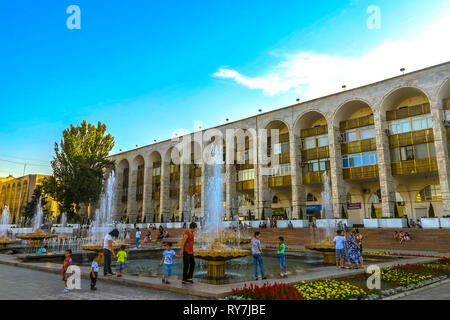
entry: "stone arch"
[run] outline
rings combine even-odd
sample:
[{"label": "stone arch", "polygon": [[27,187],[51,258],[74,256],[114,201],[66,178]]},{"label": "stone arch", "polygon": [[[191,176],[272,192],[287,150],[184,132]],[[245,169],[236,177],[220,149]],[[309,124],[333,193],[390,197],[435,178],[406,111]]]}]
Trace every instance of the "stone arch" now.
[{"label": "stone arch", "polygon": [[383,118],[385,117],[386,111],[391,111],[397,109],[401,103],[405,102],[405,100],[416,97],[421,97],[423,101],[430,102],[431,100],[428,94],[422,89],[418,87],[414,86],[399,86],[392,89],[385,95],[383,97],[380,104],[380,111]]},{"label": "stone arch", "polygon": [[345,120],[349,120],[353,116],[358,117],[354,115],[358,113],[357,112],[362,110],[365,113],[369,113],[373,115],[373,110],[369,103],[365,100],[360,98],[355,98],[346,101],[340,105],[339,105],[332,116],[332,122],[333,127],[339,127],[340,123]]},{"label": "stone arch", "polygon": [[[312,109],[307,111],[306,111],[299,115],[295,121],[294,124],[293,129],[294,133],[296,136],[300,136],[300,133],[301,129],[305,129],[310,128],[316,123],[319,121],[321,122],[325,122],[325,125],[327,125],[328,121],[325,115],[320,111],[316,109]],[[323,117],[324,121],[322,119]]]}]

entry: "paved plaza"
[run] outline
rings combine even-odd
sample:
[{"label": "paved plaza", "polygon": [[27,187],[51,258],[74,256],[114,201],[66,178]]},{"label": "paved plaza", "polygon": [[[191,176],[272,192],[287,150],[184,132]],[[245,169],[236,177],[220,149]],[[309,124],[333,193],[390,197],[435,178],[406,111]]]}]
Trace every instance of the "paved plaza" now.
[{"label": "paved plaza", "polygon": [[116,284],[101,282],[97,283],[98,291],[91,291],[89,288],[89,280],[85,279],[81,279],[81,290],[74,290],[68,293],[62,293],[64,286],[58,274],[5,265],[0,265],[0,300],[10,299],[15,300],[29,299],[38,300],[139,300],[143,299],[148,300],[168,300],[175,299],[180,300],[193,299],[184,295],[148,289],[135,288]]},{"label": "paved plaza", "polygon": [[415,293],[408,296],[406,296],[396,299],[397,300],[450,300],[450,282],[448,282],[433,288],[423,290]]}]

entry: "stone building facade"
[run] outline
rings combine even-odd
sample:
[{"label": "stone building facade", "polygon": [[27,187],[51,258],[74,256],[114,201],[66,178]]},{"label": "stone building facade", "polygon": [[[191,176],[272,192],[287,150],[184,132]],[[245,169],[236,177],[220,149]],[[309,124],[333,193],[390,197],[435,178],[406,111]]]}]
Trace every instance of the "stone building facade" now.
[{"label": "stone building facade", "polygon": [[[235,162],[227,161],[223,168],[224,194],[224,207],[227,218],[252,214],[254,218],[285,214],[290,218],[319,216],[323,208],[321,195],[325,174],[330,179],[334,216],[339,217],[343,209],[351,220],[357,223],[370,216],[372,205],[378,216],[393,217],[395,212],[418,218],[427,215],[431,203],[437,216],[450,215],[450,170],[448,149],[450,134],[450,62],[381,81],[368,85],[297,104],[212,128],[224,136],[232,129],[242,129],[246,138],[240,141],[226,140],[223,148],[226,160],[234,158]],[[190,134],[192,150],[201,150],[178,155],[188,160],[179,165],[173,161],[174,150],[182,136],[110,156],[116,163],[117,196],[115,214],[116,219],[128,217],[129,221],[169,221],[173,216],[178,220],[202,216],[205,209],[205,185],[208,180],[208,165],[203,165],[202,151],[214,140],[209,138],[208,129]],[[274,160],[279,164],[277,172],[267,173]],[[262,164],[261,159],[266,156],[266,146],[271,165]],[[277,138],[270,136],[273,129],[278,131]],[[259,135],[260,129],[267,129],[267,135]],[[234,148],[227,147],[234,143]]]}]

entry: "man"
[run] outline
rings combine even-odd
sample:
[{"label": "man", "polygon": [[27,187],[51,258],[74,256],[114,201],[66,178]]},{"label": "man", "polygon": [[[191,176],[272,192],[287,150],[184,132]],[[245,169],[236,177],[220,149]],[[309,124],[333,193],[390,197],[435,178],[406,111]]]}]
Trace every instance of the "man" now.
[{"label": "man", "polygon": [[335,244],[336,265],[337,268],[342,268],[344,267],[345,257],[346,256],[345,251],[345,242],[346,238],[342,235],[342,230],[338,230],[336,235],[333,240]]},{"label": "man", "polygon": [[183,259],[183,276],[182,283],[184,284],[189,283],[193,283],[193,279],[192,279],[194,271],[195,264],[194,255],[194,234],[197,229],[197,225],[195,222],[191,222],[188,230],[183,233],[183,238],[181,248],[181,252],[180,254]]},{"label": "man", "polygon": [[254,268],[254,272],[255,280],[258,280],[258,266],[259,266],[262,278],[264,281],[266,278],[264,272],[262,253],[261,246],[260,236],[260,232],[258,231],[254,233],[254,237],[251,241],[251,247],[253,260]]}]

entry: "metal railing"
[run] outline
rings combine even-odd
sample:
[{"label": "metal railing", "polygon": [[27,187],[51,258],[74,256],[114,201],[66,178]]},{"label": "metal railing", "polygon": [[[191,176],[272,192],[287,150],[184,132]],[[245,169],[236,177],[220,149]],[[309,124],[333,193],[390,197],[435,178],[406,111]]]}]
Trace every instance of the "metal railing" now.
[{"label": "metal railing", "polygon": [[349,142],[345,142],[341,144],[341,152],[343,155],[348,154],[359,153],[368,151],[372,151],[376,150],[376,138],[371,138],[367,139]]},{"label": "metal railing", "polygon": [[362,127],[374,124],[374,116],[372,115],[368,115],[366,116],[354,119],[347,120],[340,122],[340,130],[342,131],[354,128]]},{"label": "metal railing", "polygon": [[430,104],[428,103],[422,103],[424,104],[420,104],[399,109],[391,111],[387,111],[386,114],[386,120],[388,121],[406,118],[423,114],[430,113]]},{"label": "metal railing", "polygon": [[253,190],[254,188],[254,180],[246,180],[244,181],[240,181],[236,182],[236,190],[238,191],[249,190]]},{"label": "metal railing", "polygon": [[348,168],[343,168],[343,178],[351,180],[355,179],[359,179],[377,177],[379,176],[379,170],[378,165],[369,165],[365,166]]},{"label": "metal railing", "polygon": [[[306,172],[302,174],[302,178],[303,184],[307,184],[322,183],[324,182],[323,175],[323,171],[317,171],[313,172]],[[326,171],[329,178],[331,178],[330,175],[330,171],[328,170]]]},{"label": "metal railing", "polygon": [[421,130],[413,131],[392,135],[389,136],[389,144],[391,148],[419,144],[430,142],[434,141],[433,129],[425,129]]},{"label": "metal railing", "polygon": [[292,182],[291,181],[291,175],[287,175],[285,176],[274,176],[268,177],[268,186],[272,188],[275,187],[280,187],[291,186]]},{"label": "metal railing", "polygon": [[319,159],[324,158],[329,158],[329,146],[324,146],[320,147],[302,150],[302,161],[305,162],[311,160]]},{"label": "metal railing", "polygon": [[392,174],[394,175],[417,174],[415,173],[432,172],[438,170],[436,158],[424,158],[426,159],[406,160],[408,161],[392,162],[391,164],[392,170]]},{"label": "metal railing", "polygon": [[312,127],[314,128],[302,129],[301,132],[301,138],[320,135],[329,133],[328,132],[328,126],[326,125],[321,125],[323,126]]}]

